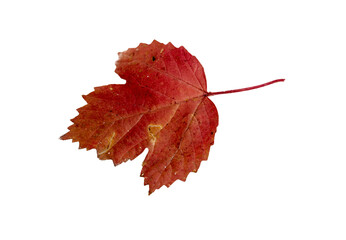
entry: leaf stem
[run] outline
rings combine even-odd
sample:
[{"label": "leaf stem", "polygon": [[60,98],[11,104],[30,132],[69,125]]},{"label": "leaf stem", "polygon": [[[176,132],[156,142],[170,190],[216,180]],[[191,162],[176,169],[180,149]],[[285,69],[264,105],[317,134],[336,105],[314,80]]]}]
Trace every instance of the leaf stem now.
[{"label": "leaf stem", "polygon": [[213,92],[209,92],[205,95],[208,96],[224,94],[233,93],[239,92],[246,91],[259,88],[273,84],[277,82],[282,82],[286,79],[278,79],[276,80],[275,80],[262,84],[250,87],[243,88],[231,90],[225,91]]}]

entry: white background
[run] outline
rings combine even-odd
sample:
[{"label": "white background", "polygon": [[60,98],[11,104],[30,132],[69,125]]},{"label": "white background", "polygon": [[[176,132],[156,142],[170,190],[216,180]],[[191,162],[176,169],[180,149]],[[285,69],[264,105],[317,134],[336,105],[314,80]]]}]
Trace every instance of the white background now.
[{"label": "white background", "polygon": [[[344,1],[277,1],[147,1],[2,1],[0,5],[1,42],[0,47],[1,110],[0,213],[0,238],[5,240],[20,239],[99,239],[295,239],[346,239],[346,158],[345,149],[346,137],[345,118],[346,45],[345,28],[346,18]],[[81,96],[92,91],[93,87],[119,82],[119,78],[114,72],[117,53],[136,46],[141,42],[149,43],[154,39],[166,43],[170,41],[177,47],[182,45],[200,60],[205,69],[209,91],[218,91],[250,86],[279,78],[286,78],[286,82],[247,92],[211,97],[219,110],[220,122],[208,161],[202,163],[198,173],[191,173],[185,183],[177,181],[168,190],[165,186],[148,197],[148,187],[143,185],[143,178],[139,177],[144,154],[133,161],[114,167],[111,161],[99,161],[94,151],[78,150],[78,144],[59,140],[77,113],[75,109],[85,104]]]}]

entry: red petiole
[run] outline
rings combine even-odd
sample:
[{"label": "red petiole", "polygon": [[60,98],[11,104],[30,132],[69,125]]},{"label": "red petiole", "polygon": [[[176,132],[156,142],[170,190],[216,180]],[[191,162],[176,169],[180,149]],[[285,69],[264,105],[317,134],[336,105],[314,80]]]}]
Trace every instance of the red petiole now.
[{"label": "red petiole", "polygon": [[209,92],[205,95],[209,96],[223,94],[233,93],[246,91],[263,87],[279,82],[282,82],[286,80],[284,79],[278,79],[276,80],[275,80],[262,84],[250,87],[243,88],[231,90],[226,91],[214,92]]}]

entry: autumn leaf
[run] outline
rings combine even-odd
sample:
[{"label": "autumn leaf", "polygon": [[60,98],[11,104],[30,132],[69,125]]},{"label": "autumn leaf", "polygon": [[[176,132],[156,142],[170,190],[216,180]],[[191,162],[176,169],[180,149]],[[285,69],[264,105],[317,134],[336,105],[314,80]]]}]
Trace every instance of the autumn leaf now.
[{"label": "autumn leaf", "polygon": [[126,80],[126,84],[112,84],[94,88],[96,90],[83,97],[88,104],[76,110],[80,114],[71,120],[74,124],[69,127],[69,132],[62,136],[63,140],[70,139],[74,142],[79,141],[79,148],[96,149],[98,158],[102,160],[110,159],[117,165],[135,158],[148,147],[149,151],[143,163],[141,174],[144,179],[144,184],[149,186],[149,194],[164,185],[168,187],[177,180],[185,181],[190,172],[197,172],[202,160],[208,160],[209,151],[214,142],[214,138],[218,124],[218,113],[215,105],[207,96],[249,90],[284,80],[281,79],[253,87],[228,91],[209,93],[207,89],[207,83],[203,68],[199,61],[183,47],[176,48],[170,43],[165,45],[154,40],[151,44],[141,44],[136,48],[131,48],[124,52],[119,54],[119,59],[116,63],[116,72],[121,78]]}]

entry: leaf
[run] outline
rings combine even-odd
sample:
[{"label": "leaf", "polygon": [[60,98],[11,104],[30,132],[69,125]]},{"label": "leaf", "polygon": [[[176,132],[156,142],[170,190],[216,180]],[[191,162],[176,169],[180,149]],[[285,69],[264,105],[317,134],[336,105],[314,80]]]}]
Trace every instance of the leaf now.
[{"label": "leaf", "polygon": [[208,96],[229,92],[208,93],[206,79],[203,68],[199,61],[183,47],[176,48],[170,43],[165,45],[154,40],[151,44],[141,44],[136,48],[131,48],[124,52],[119,54],[115,72],[122,78],[126,80],[126,84],[114,84],[98,87],[92,92],[83,97],[88,104],[78,109],[79,115],[71,120],[74,124],[69,127],[69,132],[62,136],[63,140],[70,139],[74,142],[78,141],[80,148],[96,149],[98,158],[102,160],[110,159],[117,165],[135,158],[148,147],[149,151],[143,163],[141,174],[144,179],[144,184],[149,186],[149,194],[164,185],[168,187],[177,180],[185,181],[190,172],[197,172],[202,161],[208,158],[210,147],[214,142],[214,137],[218,123],[218,113],[215,106]]}]

